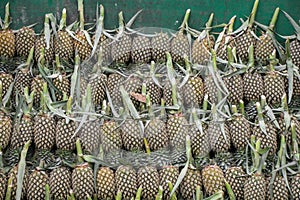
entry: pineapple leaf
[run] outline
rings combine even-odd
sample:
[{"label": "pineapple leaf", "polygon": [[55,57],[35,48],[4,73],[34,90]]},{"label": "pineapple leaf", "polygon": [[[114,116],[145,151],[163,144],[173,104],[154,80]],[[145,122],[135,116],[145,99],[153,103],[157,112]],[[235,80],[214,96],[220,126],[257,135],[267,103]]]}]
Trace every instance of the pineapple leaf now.
[{"label": "pineapple leaf", "polygon": [[130,28],[138,16],[143,10],[142,9],[140,10],[136,13],[135,14],[126,24],[126,28]]},{"label": "pineapple leaf", "polygon": [[[92,57],[96,51],[96,49],[97,49],[100,38],[103,33],[104,25],[104,9],[103,5],[100,5],[100,16],[97,21],[97,26],[96,30],[94,43],[91,55]],[[98,9],[98,6],[97,7]],[[98,15],[98,12],[97,13]]]},{"label": "pineapple leaf", "polygon": [[128,94],[124,88],[124,86],[122,86],[121,85],[120,90],[124,103],[124,105],[127,106],[127,107],[129,110],[131,114],[134,119],[139,119],[140,117],[131,100]]},{"label": "pineapple leaf", "polygon": [[292,25],[296,32],[296,35],[299,35],[300,33],[300,27],[294,19],[286,12],[282,10],[282,11],[284,14],[288,19]]},{"label": "pineapple leaf", "polygon": [[16,200],[21,200],[22,189],[23,187],[23,182],[25,174],[26,162],[26,156],[31,142],[29,141],[28,140],[25,144],[21,153],[21,156],[20,161],[18,166],[17,181],[17,187],[16,196]]}]

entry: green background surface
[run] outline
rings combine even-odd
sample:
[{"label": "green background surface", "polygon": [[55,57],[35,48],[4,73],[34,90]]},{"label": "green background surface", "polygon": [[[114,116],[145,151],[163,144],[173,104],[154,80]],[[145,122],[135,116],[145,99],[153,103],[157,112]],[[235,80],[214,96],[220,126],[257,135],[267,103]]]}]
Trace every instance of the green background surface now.
[{"label": "green background surface", "polygon": [[[117,20],[117,13],[122,10],[126,20],[130,19],[139,9],[143,9],[143,11],[136,21],[133,27],[161,27],[175,30],[180,24],[186,9],[191,8],[191,15],[189,23],[191,27],[199,29],[203,27],[211,12],[215,12],[214,25],[228,21],[233,15],[237,15],[238,19],[248,16],[255,0],[226,0],[222,1],[216,0],[166,0],[162,1],[152,0],[122,0],[118,1],[106,0],[101,1],[93,0],[84,0],[86,22],[94,22],[97,2],[105,5],[105,14],[106,28],[114,28],[118,26]],[[67,7],[68,23],[72,22],[76,20],[78,16],[77,9],[77,0],[10,0],[11,9],[11,13],[13,20],[12,27],[15,29],[38,22],[38,24],[35,28],[37,32],[42,29],[44,14],[50,12],[60,17],[62,8]],[[287,11],[295,20],[299,21],[300,17],[300,0],[261,0],[259,6],[256,20],[264,24],[268,24],[273,12],[276,7],[279,7],[283,10]],[[276,31],[281,34],[286,35],[290,35],[295,32],[282,13],[280,13]],[[4,8],[8,0],[0,0],[0,15],[4,19]],[[240,20],[236,20],[235,27],[240,26]]]}]

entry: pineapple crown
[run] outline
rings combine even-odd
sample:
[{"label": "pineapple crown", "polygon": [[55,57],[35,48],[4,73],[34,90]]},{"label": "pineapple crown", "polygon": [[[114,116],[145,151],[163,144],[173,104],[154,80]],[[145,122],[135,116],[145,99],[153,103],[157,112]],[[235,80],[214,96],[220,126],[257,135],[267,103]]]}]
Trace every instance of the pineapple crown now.
[{"label": "pineapple crown", "polygon": [[[233,32],[233,26],[235,21],[236,15],[234,16],[230,19],[229,23],[224,26],[223,30],[219,35],[216,41],[214,49],[216,52],[222,40],[226,34],[229,35]],[[226,37],[225,37],[225,44],[227,44],[231,41],[226,40],[230,38]]]},{"label": "pineapple crown", "polygon": [[[207,37],[209,37],[209,32],[210,32],[212,28],[211,26],[213,21],[214,15],[214,13],[211,13],[209,18],[205,25],[205,30],[202,31],[197,38],[198,41],[200,41]],[[210,42],[210,40],[207,41]]]},{"label": "pineapple crown", "polygon": [[3,30],[7,30],[8,29],[11,22],[10,14],[10,10],[9,3],[7,3],[5,7],[5,13],[4,24],[2,24],[1,16],[0,19],[0,26]]}]

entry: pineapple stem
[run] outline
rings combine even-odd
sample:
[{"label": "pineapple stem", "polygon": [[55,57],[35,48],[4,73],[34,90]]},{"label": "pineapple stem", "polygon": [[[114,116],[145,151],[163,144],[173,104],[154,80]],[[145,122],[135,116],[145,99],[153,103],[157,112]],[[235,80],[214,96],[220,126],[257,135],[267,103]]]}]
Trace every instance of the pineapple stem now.
[{"label": "pineapple stem", "polygon": [[258,139],[255,144],[255,148],[254,159],[255,163],[254,161],[254,167],[257,171],[257,172],[261,174],[262,172],[262,165],[260,164],[261,156],[259,154],[261,144],[261,140],[259,139]]},{"label": "pineapple stem", "polygon": [[234,192],[233,192],[231,187],[229,183],[225,180],[225,185],[228,195],[229,195],[229,199],[231,200],[235,200],[236,198]]},{"label": "pineapple stem", "polygon": [[46,184],[45,189],[45,200],[50,200],[50,188],[49,184]]},{"label": "pineapple stem", "polygon": [[155,62],[153,61],[151,61],[150,68],[150,75],[154,75],[155,71]]},{"label": "pineapple stem", "polygon": [[277,21],[280,9],[277,7],[275,10],[272,18],[268,28],[268,32],[271,33],[274,31],[275,25]]},{"label": "pineapple stem", "polygon": [[188,159],[190,165],[191,163],[192,165],[193,160],[192,153],[191,142],[190,137],[188,134],[186,137],[186,155]]},{"label": "pineapple stem", "polygon": [[190,63],[188,59],[188,56],[186,55],[184,55],[184,59],[187,73],[190,74],[191,74],[191,67]]},{"label": "pineapple stem", "polygon": [[33,46],[30,50],[29,54],[27,58],[26,64],[26,68],[28,69],[30,65],[33,58],[34,51],[34,47]]},{"label": "pineapple stem", "polygon": [[146,149],[146,152],[149,156],[151,153],[151,152],[149,144],[146,138],[142,139],[144,140],[144,144]]},{"label": "pineapple stem", "polygon": [[5,7],[5,11],[4,26],[3,30],[4,28],[4,30],[8,29],[10,21],[10,16],[9,9],[10,7],[8,2]]},{"label": "pineapple stem", "polygon": [[61,30],[66,27],[66,8],[63,8],[62,12],[62,16],[60,21],[59,30]]},{"label": "pineapple stem", "polygon": [[285,93],[282,98],[282,107],[284,111],[288,111],[287,97]]},{"label": "pineapple stem", "polygon": [[76,141],[76,146],[77,156],[79,163],[83,163],[84,162],[82,157],[83,155],[82,149],[79,137]]},{"label": "pineapple stem", "polygon": [[162,200],[163,196],[163,188],[160,186],[159,186],[157,195],[156,196],[155,200]]},{"label": "pineapple stem", "polygon": [[178,105],[177,97],[177,93],[176,82],[174,75],[174,70],[172,62],[172,60],[171,56],[169,52],[166,53],[167,57],[167,69],[169,78],[171,83],[172,89],[172,97],[173,105]]},{"label": "pineapple stem", "polygon": [[288,38],[285,43],[286,53],[288,59],[292,58],[291,57],[290,45],[290,41]]},{"label": "pineapple stem", "polygon": [[121,12],[123,11],[119,12],[118,17],[119,15],[119,31],[122,32],[123,32],[125,28],[124,25],[125,27],[124,22],[123,12]]},{"label": "pineapple stem", "polygon": [[63,71],[62,68],[60,61],[59,56],[57,53],[55,56],[56,68],[56,70],[59,72]]},{"label": "pineapple stem", "polygon": [[208,106],[208,94],[205,94],[202,107],[203,108],[203,112],[202,119],[206,118],[205,117]]},{"label": "pineapple stem", "polygon": [[259,2],[259,0],[256,0],[253,7],[250,17],[248,27],[251,28],[252,28],[252,26],[255,20],[255,17],[256,15]]},{"label": "pineapple stem", "polygon": [[270,54],[270,60],[269,65],[268,69],[269,67],[269,71],[275,71],[274,67],[278,62],[278,60],[276,58],[276,51],[273,51],[271,56]]},{"label": "pineapple stem", "polygon": [[81,31],[84,30],[84,13],[83,4],[83,0],[78,0],[78,8],[80,20],[80,27],[79,27]]},{"label": "pineapple stem", "polygon": [[248,64],[249,68],[253,68],[254,66],[254,48],[252,43],[249,48],[249,59]]},{"label": "pineapple stem", "polygon": [[142,186],[140,186],[137,191],[135,200],[140,200],[141,198],[142,190]]},{"label": "pineapple stem", "polygon": [[280,148],[278,152],[278,159],[276,165],[277,170],[279,167],[280,169],[280,164],[282,163],[284,155],[285,145],[286,145],[285,141],[285,137],[282,133],[280,143]]},{"label": "pineapple stem", "polygon": [[0,145],[0,169],[4,168],[3,167],[3,161],[2,157],[3,155],[2,148]]},{"label": "pineapple stem", "polygon": [[47,95],[48,91],[47,87],[47,83],[44,83],[43,86],[43,91],[41,93],[41,99],[40,104],[42,109],[42,113],[46,113],[47,111],[47,105],[46,100],[47,102],[46,98],[48,97]]},{"label": "pineapple stem", "polygon": [[92,94],[90,82],[87,86],[86,93],[86,102],[90,109],[92,102]]},{"label": "pineapple stem", "polygon": [[232,49],[229,45],[227,45],[227,49],[228,59],[228,65],[231,67],[234,62],[234,58],[233,54]]},{"label": "pineapple stem", "polygon": [[8,180],[7,190],[6,193],[5,200],[11,200],[11,195],[12,191],[13,181],[14,177],[12,176],[10,176]]},{"label": "pineapple stem", "polygon": [[[169,191],[172,192],[174,187],[173,188],[173,184],[169,181],[168,182]],[[176,200],[177,199],[175,193],[170,197],[170,200]]]},{"label": "pineapple stem", "polygon": [[161,102],[161,109],[160,116],[163,117],[166,115],[165,108],[165,101],[162,97]]},{"label": "pineapple stem", "polygon": [[[2,103],[3,99],[2,97],[3,93],[3,84],[1,80],[0,81],[0,106],[1,108],[3,101]],[[0,146],[0,148],[1,148],[1,147]]]},{"label": "pineapple stem", "polygon": [[120,192],[118,189],[117,194],[115,198],[115,200],[122,200],[122,195],[121,190]]},{"label": "pineapple stem", "polygon": [[216,59],[217,55],[216,57],[216,53],[212,48],[211,52],[212,56],[213,68],[214,71],[217,71],[217,63]]},{"label": "pineapple stem", "polygon": [[72,103],[72,98],[71,95],[68,99],[67,103],[66,104],[66,115],[69,115],[71,113]]},{"label": "pineapple stem", "polygon": [[232,105],[232,110],[233,114],[237,114],[238,113],[237,108],[237,106],[236,105]]},{"label": "pineapple stem", "polygon": [[189,9],[187,9],[185,14],[184,19],[182,22],[181,27],[180,25],[180,30],[182,33],[184,29],[188,27],[188,21],[190,14],[191,10]]},{"label": "pineapple stem", "polygon": [[244,102],[243,100],[238,101],[240,102],[239,107],[240,107],[240,111],[242,115],[245,115],[245,111]]},{"label": "pineapple stem", "polygon": [[266,103],[266,97],[267,96],[263,95],[261,97],[260,107],[263,108],[265,107]]},{"label": "pineapple stem", "polygon": [[261,106],[259,102],[257,102],[256,105],[257,110],[258,114],[258,118],[259,120],[263,120],[263,117],[262,110]]},{"label": "pineapple stem", "polygon": [[233,28],[236,17],[237,16],[233,16],[230,20],[228,29],[227,33],[232,33],[233,32]]},{"label": "pineapple stem", "polygon": [[197,184],[196,191],[196,200],[202,200],[203,198],[203,194],[201,190],[201,187],[198,185]]},{"label": "pineapple stem", "polygon": [[206,24],[206,28],[207,34],[212,28],[211,26],[213,21],[214,15],[214,13],[211,13],[209,19]]}]

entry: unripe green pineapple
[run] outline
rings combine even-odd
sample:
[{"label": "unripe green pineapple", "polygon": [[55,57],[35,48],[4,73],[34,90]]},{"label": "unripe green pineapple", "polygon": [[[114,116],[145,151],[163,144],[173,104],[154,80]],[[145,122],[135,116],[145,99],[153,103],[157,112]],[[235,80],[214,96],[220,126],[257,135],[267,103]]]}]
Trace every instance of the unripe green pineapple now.
[{"label": "unripe green pineapple", "polygon": [[[179,168],[175,166],[164,166],[159,172],[160,180],[160,184],[158,184],[162,187],[163,191],[163,199],[169,199],[171,192],[169,189],[169,185],[168,182],[170,182],[174,187],[175,185],[179,175]],[[177,192],[176,190],[175,197]]]},{"label": "unripe green pineapple", "polygon": [[49,183],[49,177],[47,173],[46,172],[39,169],[36,169],[30,174],[28,182],[28,190],[27,199],[30,200],[43,200],[45,199],[46,191],[45,189],[47,184]]},{"label": "unripe green pineapple", "polygon": [[246,174],[242,168],[240,167],[231,167],[227,169],[225,175],[225,179],[229,184],[231,187],[232,191],[234,194],[236,199],[238,200],[242,200],[244,197],[244,186],[246,179],[247,179]]},{"label": "unripe green pineapple", "polygon": [[63,167],[61,166],[57,168],[56,168],[51,171],[49,180],[50,192],[54,200],[66,200],[71,191],[72,182],[71,181],[71,171],[67,167]]},{"label": "unripe green pineapple", "polygon": [[170,52],[170,44],[169,37],[167,33],[160,32],[153,37],[151,41],[152,53],[152,57],[155,62],[165,62],[166,60],[166,52]]},{"label": "unripe green pineapple", "polygon": [[142,191],[141,198],[146,200],[150,200],[155,199],[155,198],[157,194],[160,181],[159,176],[159,174],[156,168],[151,166],[146,166],[140,168],[137,173],[137,177],[138,187],[142,187]]},{"label": "unripe green pineapple", "polygon": [[167,135],[168,135],[170,140],[170,144],[174,147],[179,149],[185,146],[186,137],[189,133],[189,128],[188,123],[186,119],[183,115],[184,114],[178,114],[172,115],[168,117],[167,124]]},{"label": "unripe green pineapple", "polygon": [[94,193],[94,180],[93,169],[87,164],[89,163],[86,163],[79,165],[73,170],[72,175],[72,188],[76,199],[87,200],[89,196],[90,197],[92,198]]},{"label": "unripe green pineapple", "polygon": [[22,27],[21,30],[20,28],[16,34],[16,52],[18,56],[20,56],[27,57],[29,54],[31,48],[34,47],[36,38],[34,30],[30,28],[26,27]]},{"label": "unripe green pineapple", "polygon": [[188,168],[187,172],[180,185],[180,191],[183,198],[187,200],[193,200],[196,195],[196,191],[197,187],[203,188],[202,187],[202,182],[201,173],[199,170],[191,168]]},{"label": "unripe green pineapple", "polygon": [[9,3],[7,3],[5,7],[5,13],[4,24],[1,23],[2,29],[4,29],[0,31],[0,56],[8,58],[13,57],[15,53],[15,36],[12,30],[9,29],[10,20],[9,7]]},{"label": "unripe green pineapple", "polygon": [[144,64],[150,62],[152,56],[151,55],[151,44],[150,39],[145,36],[139,35],[138,35],[132,39],[132,47],[131,58],[133,63],[142,64]]},{"label": "unripe green pineapple", "polygon": [[97,191],[97,195],[98,199],[102,199],[113,200],[116,192],[115,189],[116,189],[116,185],[114,171],[107,167],[100,167],[97,173],[96,184]]},{"label": "unripe green pineapple", "polygon": [[137,190],[138,184],[137,180],[137,176],[136,172],[133,168],[129,166],[125,166],[121,165],[122,166],[119,166],[115,173],[116,181],[116,190],[122,194],[122,199],[127,200],[134,198]]},{"label": "unripe green pineapple", "polygon": [[174,62],[181,63],[181,64],[184,63],[184,57],[185,55],[188,56],[190,55],[190,46],[188,38],[184,33],[184,29],[187,27],[188,19],[190,14],[190,10],[189,8],[186,12],[185,16],[179,31],[178,31],[173,39],[172,38],[171,45],[171,55]]},{"label": "unripe green pineapple", "polygon": [[208,195],[212,195],[217,192],[220,191],[225,191],[225,184],[224,179],[225,181],[224,175],[222,170],[219,166],[215,165],[209,165],[202,169],[202,177],[203,185],[205,190]]}]

